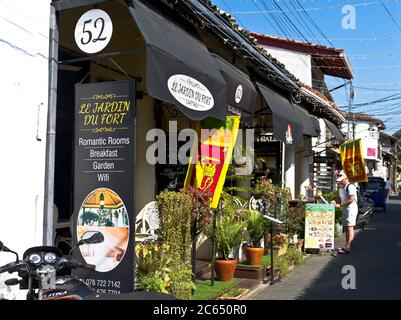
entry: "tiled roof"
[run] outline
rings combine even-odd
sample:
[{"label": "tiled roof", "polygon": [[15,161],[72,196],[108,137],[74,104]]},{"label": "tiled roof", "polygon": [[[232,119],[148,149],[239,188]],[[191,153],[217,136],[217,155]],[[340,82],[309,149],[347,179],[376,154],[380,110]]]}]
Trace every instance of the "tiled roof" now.
[{"label": "tiled roof", "polygon": [[268,35],[257,33],[252,33],[252,35],[258,39],[259,43],[265,46],[279,48],[307,54],[311,56],[321,71],[326,74],[329,75],[346,79],[353,79],[353,74],[352,69],[348,59],[343,49],[335,48],[312,43],[289,39]]},{"label": "tiled roof", "polygon": [[353,113],[351,114],[347,114],[346,117],[347,120],[351,120],[355,119],[357,121],[362,121],[374,123],[385,130],[386,127],[383,121],[380,119],[367,114],[361,113]]},{"label": "tiled roof", "polygon": [[321,98],[326,102],[331,105],[331,107],[337,111],[339,113],[345,118],[345,116],[346,114],[338,108],[336,104],[332,101],[328,99],[325,95],[315,89],[311,87],[306,84],[303,83],[302,85],[307,89],[312,92],[316,95],[317,95]]},{"label": "tiled roof", "polygon": [[391,141],[396,142],[398,141],[397,137],[396,137],[392,135],[387,134],[383,132],[380,132],[380,136],[382,136],[391,140]]},{"label": "tiled roof", "polygon": [[[255,36],[256,34],[249,31],[239,26],[236,21],[231,15],[224,11],[220,9],[213,3],[209,0],[203,0],[201,1],[210,8],[218,15],[222,18],[230,25],[233,30],[241,34],[248,40],[251,45],[255,48],[268,60],[272,63],[278,68],[301,88],[306,86],[288,70],[286,69],[285,65],[268,53],[266,51],[262,45],[261,46]],[[344,120],[339,117],[338,118],[338,114],[342,114],[335,104],[330,101],[319,93],[316,90],[312,89],[314,93],[329,103],[333,108],[337,112],[329,112],[326,106],[322,104],[322,109],[326,110],[327,114],[331,114],[331,117],[337,118],[337,122],[341,123]],[[302,98],[308,102],[309,102],[311,98],[301,94]],[[321,101],[315,98],[314,103],[321,105]],[[174,3],[177,1],[167,0]],[[271,75],[267,75],[268,79]],[[309,86],[308,90],[311,89]]]}]

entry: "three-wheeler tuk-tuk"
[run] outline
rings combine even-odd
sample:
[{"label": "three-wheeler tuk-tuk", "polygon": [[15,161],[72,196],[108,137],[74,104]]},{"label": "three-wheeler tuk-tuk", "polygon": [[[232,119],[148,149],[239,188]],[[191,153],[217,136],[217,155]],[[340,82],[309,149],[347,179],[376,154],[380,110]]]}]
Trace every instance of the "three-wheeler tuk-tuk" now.
[{"label": "three-wheeler tuk-tuk", "polygon": [[361,194],[373,200],[374,202],[374,206],[383,208],[383,211],[387,210],[386,209],[387,190],[385,189],[386,183],[386,181],[381,177],[368,177],[368,182],[363,182],[358,184],[360,185],[360,190]]}]

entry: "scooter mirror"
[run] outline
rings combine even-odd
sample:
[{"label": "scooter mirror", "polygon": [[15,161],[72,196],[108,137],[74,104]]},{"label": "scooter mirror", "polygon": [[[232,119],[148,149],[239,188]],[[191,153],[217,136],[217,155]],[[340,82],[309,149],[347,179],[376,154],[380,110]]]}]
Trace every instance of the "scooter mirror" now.
[{"label": "scooter mirror", "polygon": [[97,231],[88,231],[86,232],[85,232],[81,239],[80,243],[85,244],[94,244],[101,243],[104,241],[104,237],[102,233]]}]

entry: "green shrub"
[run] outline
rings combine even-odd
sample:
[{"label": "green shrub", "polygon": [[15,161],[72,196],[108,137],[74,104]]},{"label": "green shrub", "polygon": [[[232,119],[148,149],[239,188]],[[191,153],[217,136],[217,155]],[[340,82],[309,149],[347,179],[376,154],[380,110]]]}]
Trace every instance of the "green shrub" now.
[{"label": "green shrub", "polygon": [[190,197],[192,202],[191,219],[191,235],[193,239],[197,237],[200,233],[205,231],[208,226],[212,223],[212,212],[210,208],[210,192],[206,192],[194,187],[190,186],[182,190],[182,192]]},{"label": "green shrub", "polygon": [[247,232],[249,244],[254,247],[260,247],[261,242],[265,235],[269,225],[266,219],[262,217],[262,215],[257,211],[252,210],[248,210],[245,215],[246,219]]},{"label": "green shrub", "polygon": [[156,197],[158,206],[160,226],[157,232],[160,240],[168,246],[166,253],[169,260],[168,269],[169,267],[169,279],[171,282],[168,288],[169,292],[178,298],[183,299],[189,299],[191,296],[191,290],[193,287],[191,265],[191,215],[193,208],[192,200],[190,196],[181,192],[165,191]]},{"label": "green shrub", "polygon": [[170,282],[169,274],[171,271],[169,267],[171,260],[168,255],[168,246],[155,243],[138,243],[135,249],[137,258],[136,281],[136,289],[148,291],[155,291],[164,293],[168,293],[168,289]]},{"label": "green shrub", "polygon": [[275,273],[279,270],[281,270],[281,276],[284,277],[288,274],[290,265],[288,259],[286,255],[283,255],[274,260],[274,269]]},{"label": "green shrub", "polygon": [[210,240],[215,239],[216,247],[218,252],[222,258],[228,260],[230,252],[232,251],[234,247],[241,244],[245,237],[245,222],[241,222],[229,215],[217,217],[216,226],[215,230],[213,232],[213,226],[209,227],[206,233]]},{"label": "green shrub", "polygon": [[288,248],[286,255],[286,258],[289,264],[292,265],[298,265],[302,263],[303,263],[303,253],[300,251],[294,248]]},{"label": "green shrub", "polygon": [[157,233],[160,239],[169,246],[170,251],[174,253],[174,257],[172,257],[179,269],[184,265],[187,265],[191,260],[191,220],[192,202],[191,197],[181,192],[165,191],[156,197],[158,208],[160,225]]},{"label": "green shrub", "polygon": [[195,286],[191,279],[192,273],[190,269],[177,269],[173,262],[172,256],[174,255],[170,250],[169,246],[165,244],[153,243],[140,243],[136,245],[136,254],[138,259],[136,289],[148,291],[154,291],[171,294],[180,299],[190,299],[191,295],[191,289],[195,288]]}]

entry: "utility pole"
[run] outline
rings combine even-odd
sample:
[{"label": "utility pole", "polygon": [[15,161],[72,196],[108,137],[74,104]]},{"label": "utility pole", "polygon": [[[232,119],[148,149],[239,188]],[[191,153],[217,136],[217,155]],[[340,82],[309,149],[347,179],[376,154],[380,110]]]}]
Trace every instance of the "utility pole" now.
[{"label": "utility pole", "polygon": [[[352,82],[350,82],[350,90],[349,109],[349,115],[351,115],[352,106],[355,95],[355,93],[353,87]],[[352,113],[352,118],[353,132],[352,137],[354,141],[355,139],[355,113]],[[350,119],[348,122],[348,139],[351,140],[351,136]]]}]

